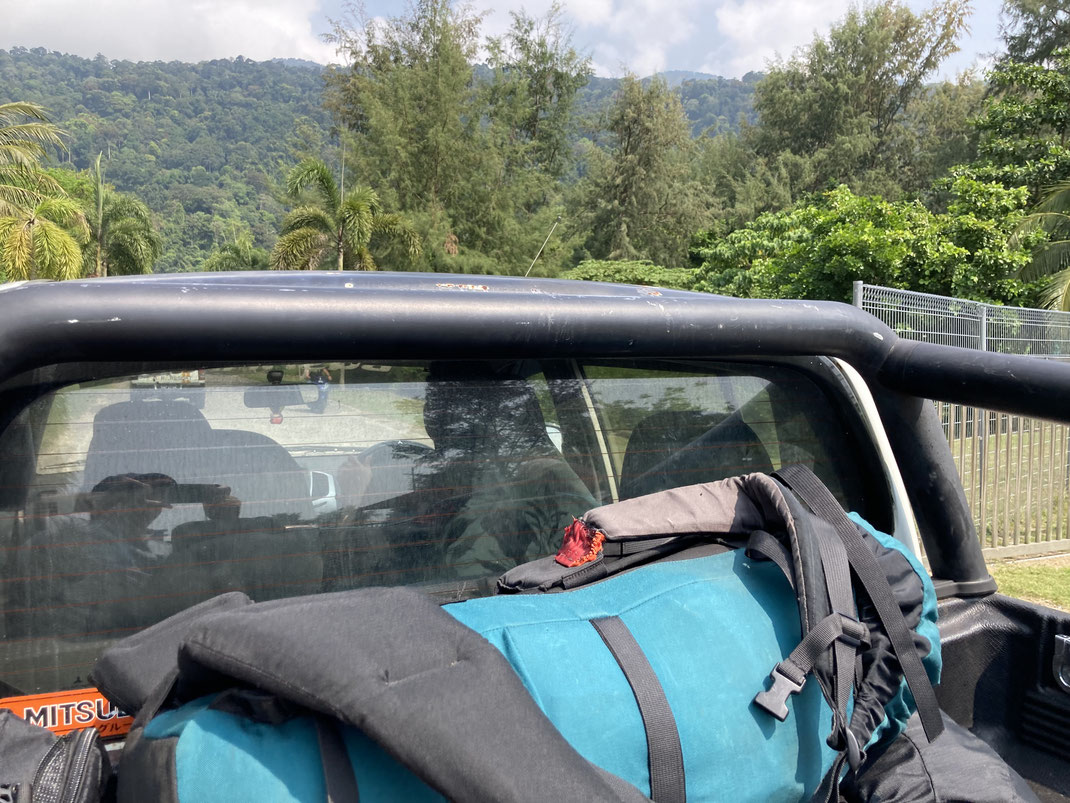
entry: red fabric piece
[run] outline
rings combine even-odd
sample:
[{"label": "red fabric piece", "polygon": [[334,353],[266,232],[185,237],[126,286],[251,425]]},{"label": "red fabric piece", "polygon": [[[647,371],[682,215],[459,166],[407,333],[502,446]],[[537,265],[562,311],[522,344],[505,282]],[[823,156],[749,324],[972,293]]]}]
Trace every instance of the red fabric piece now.
[{"label": "red fabric piece", "polygon": [[556,562],[566,567],[576,567],[595,560],[600,556],[605,536],[601,531],[593,530],[584,522],[574,518],[572,524],[565,528],[562,546],[554,558]]}]

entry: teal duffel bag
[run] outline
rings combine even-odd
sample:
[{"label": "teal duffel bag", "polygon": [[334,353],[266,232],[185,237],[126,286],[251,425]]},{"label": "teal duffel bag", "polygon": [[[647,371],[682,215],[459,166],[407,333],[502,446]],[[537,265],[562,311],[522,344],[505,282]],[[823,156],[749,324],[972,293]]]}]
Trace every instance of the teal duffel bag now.
[{"label": "teal duffel bag", "polygon": [[119,768],[119,800],[345,800],[415,800],[567,800],[744,801],[834,799],[842,772],[859,765],[872,745],[894,737],[917,706],[929,739],[942,728],[931,684],[940,674],[935,595],[922,566],[896,540],[846,516],[808,470],[789,469],[775,478],[757,475],[668,491],[591,511],[570,528],[560,554],[516,568],[500,580],[502,595],[439,607],[413,591],[373,589],[257,604],[208,616],[182,638],[177,676],[141,711]]}]

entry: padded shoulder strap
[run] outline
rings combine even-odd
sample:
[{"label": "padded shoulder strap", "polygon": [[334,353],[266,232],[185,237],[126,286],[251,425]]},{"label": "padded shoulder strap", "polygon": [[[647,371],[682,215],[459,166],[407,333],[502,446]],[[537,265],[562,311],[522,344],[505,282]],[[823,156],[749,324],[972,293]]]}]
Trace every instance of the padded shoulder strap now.
[{"label": "padded shoulder strap", "polygon": [[867,593],[889,638],[910,690],[914,697],[926,736],[931,742],[944,730],[936,696],[914,644],[913,640],[887,579],[855,524],[849,519],[836,499],[811,470],[803,465],[791,465],[774,474],[819,516],[834,526],[842,541],[852,569]]},{"label": "padded shoulder strap", "polygon": [[771,532],[783,530],[791,516],[775,482],[766,475],[756,473],[713,482],[671,489],[592,509],[583,516],[584,523],[604,534],[607,555],[611,544],[630,541],[713,534],[746,539],[753,530],[764,529]]}]

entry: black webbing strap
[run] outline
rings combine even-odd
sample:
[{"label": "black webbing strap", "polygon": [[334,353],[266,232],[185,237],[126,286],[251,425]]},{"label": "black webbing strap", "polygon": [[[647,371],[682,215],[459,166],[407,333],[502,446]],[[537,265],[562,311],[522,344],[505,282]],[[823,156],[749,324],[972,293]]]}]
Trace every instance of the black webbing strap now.
[{"label": "black webbing strap", "polygon": [[318,715],[314,720],[316,729],[325,782],[327,803],[357,803],[359,799],[358,787],[353,768],[337,722]]},{"label": "black webbing strap", "polygon": [[[863,639],[868,640],[868,630],[856,620],[856,610],[848,558],[845,547],[834,531],[830,531],[821,526],[814,526],[813,531],[819,546],[826,589],[833,615],[853,623],[854,628],[853,641],[838,637],[832,642],[833,656],[832,701],[836,719],[832,736],[838,749],[847,749],[849,743],[847,713],[853,681],[857,649]],[[851,753],[851,764],[854,769],[860,763],[861,757],[856,744]]]},{"label": "black webbing strap", "polygon": [[766,531],[757,530],[752,532],[748,540],[741,545],[749,555],[756,555],[772,562],[779,568],[794,591],[796,587],[793,566],[790,552],[784,544]]},{"label": "black webbing strap", "polygon": [[[866,628],[854,618],[855,610],[849,563],[844,546],[835,532],[814,528],[813,535],[819,546],[827,595],[833,613],[810,632],[786,660],[776,666],[771,674],[772,686],[757,694],[754,702],[782,722],[788,715],[787,700],[790,695],[800,692],[815,663],[830,647],[833,651],[833,672],[830,705],[836,713],[833,736],[842,749],[847,749],[847,710],[856,664],[856,649],[868,636]],[[775,563],[795,590],[791,554],[783,543],[765,531],[758,530],[753,532],[743,546],[747,552]],[[853,765],[860,761],[861,755],[857,750],[852,750]]]},{"label": "black webbing strap", "polygon": [[646,733],[651,792],[651,799],[657,803],[686,803],[686,786],[681,744],[675,718],[669,705],[662,686],[641,648],[624,622],[617,616],[589,620],[596,630],[620,667],[634,694]]},{"label": "black webbing strap", "polygon": [[792,465],[773,474],[793,490],[816,514],[833,525],[843,541],[850,564],[873,604],[901,667],[909,688],[914,698],[926,737],[931,742],[944,730],[936,696],[914,644],[913,639],[884,572],[879,566],[874,555],[866,545],[855,524],[849,519],[836,499],[810,469],[800,465]]},{"label": "black webbing strap", "polygon": [[777,664],[772,673],[773,687],[758,694],[754,700],[756,704],[781,721],[785,720],[788,714],[786,703],[787,696],[802,691],[807,676],[819,658],[834,644],[841,642],[847,646],[853,656],[855,649],[866,641],[869,632],[863,624],[843,614],[833,613],[826,617],[803,638],[786,659]]},{"label": "black webbing strap", "polygon": [[846,756],[842,751],[837,757],[810,799],[810,803],[840,803],[841,798],[839,792],[841,776],[843,773]]},{"label": "black webbing strap", "polygon": [[624,541],[612,541],[607,538],[603,543],[602,548],[603,554],[608,557],[617,557],[640,553],[678,541],[682,540],[687,537],[675,535],[666,537],[639,539]]}]

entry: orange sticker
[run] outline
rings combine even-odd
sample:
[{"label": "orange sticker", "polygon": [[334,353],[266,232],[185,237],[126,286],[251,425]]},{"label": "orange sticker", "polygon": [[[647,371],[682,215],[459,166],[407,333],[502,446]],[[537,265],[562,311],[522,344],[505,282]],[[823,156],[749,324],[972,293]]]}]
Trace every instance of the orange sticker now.
[{"label": "orange sticker", "polygon": [[130,730],[134,718],[114,706],[94,688],[82,689],[12,697],[0,699],[0,709],[9,709],[18,716],[29,722],[47,728],[58,735],[86,727],[95,727],[103,737],[122,736]]}]

